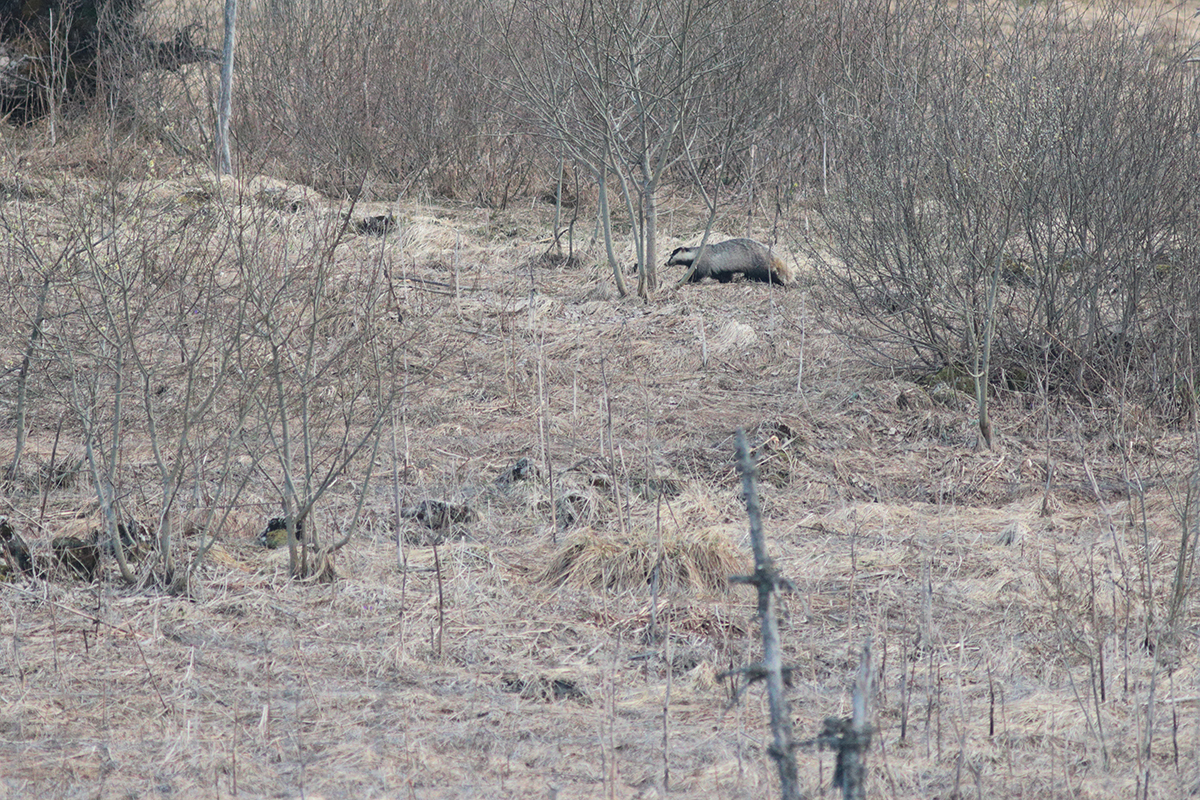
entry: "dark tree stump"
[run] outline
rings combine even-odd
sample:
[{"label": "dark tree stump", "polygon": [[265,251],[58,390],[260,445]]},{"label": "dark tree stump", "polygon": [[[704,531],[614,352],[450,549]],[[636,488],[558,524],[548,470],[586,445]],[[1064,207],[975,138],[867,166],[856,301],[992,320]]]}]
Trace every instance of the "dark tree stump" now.
[{"label": "dark tree stump", "polygon": [[116,81],[152,69],[175,70],[186,64],[218,60],[217,52],[194,45],[190,27],[177,30],[168,42],[151,41],[142,31],[137,19],[142,10],[142,0],[0,0],[0,115],[20,125],[48,114],[54,93],[67,100],[85,99],[96,94],[102,69],[108,78]]}]

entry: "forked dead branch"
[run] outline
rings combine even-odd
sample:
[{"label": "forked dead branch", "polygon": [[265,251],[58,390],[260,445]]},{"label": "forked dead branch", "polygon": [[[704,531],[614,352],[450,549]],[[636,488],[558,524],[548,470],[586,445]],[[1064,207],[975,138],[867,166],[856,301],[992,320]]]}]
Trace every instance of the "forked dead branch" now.
[{"label": "forked dead branch", "polygon": [[853,715],[848,718],[828,717],[820,734],[814,739],[799,743],[794,740],[791,711],[784,690],[791,685],[792,668],[783,666],[778,627],[777,594],[782,591],[794,591],[794,586],[779,574],[766,550],[757,491],[757,466],[741,429],[736,434],[738,464],[750,525],[750,537],[755,557],[755,573],[749,576],[731,576],[731,582],[756,586],[764,656],[761,662],[722,675],[741,675],[745,680],[735,695],[735,703],[749,686],[762,679],[767,684],[773,742],[768,752],[777,765],[783,800],[802,798],[794,751],[799,747],[817,747],[837,752],[833,786],[842,789],[844,800],[862,800],[866,795],[865,753],[870,747],[872,730],[868,722],[868,707],[873,689],[873,670],[870,640],[864,645],[853,693]]},{"label": "forked dead branch", "polygon": [[783,800],[798,800],[801,796],[794,752],[795,746],[790,708],[785,693],[785,679],[778,631],[777,596],[779,591],[793,588],[779,574],[766,550],[756,484],[757,470],[743,431],[739,429],[736,438],[738,465],[742,478],[743,492],[750,523],[750,536],[755,559],[755,570],[752,576],[731,576],[731,582],[756,586],[758,597],[758,614],[761,626],[764,656],[762,663],[740,671],[750,681],[765,678],[767,685],[773,741],[768,752],[777,765]]}]

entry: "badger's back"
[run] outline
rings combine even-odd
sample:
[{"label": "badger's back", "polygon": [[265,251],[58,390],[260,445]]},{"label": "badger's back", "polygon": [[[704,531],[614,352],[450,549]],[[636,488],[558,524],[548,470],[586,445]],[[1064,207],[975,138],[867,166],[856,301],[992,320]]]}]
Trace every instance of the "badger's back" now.
[{"label": "badger's back", "polygon": [[690,280],[695,283],[706,277],[716,278],[719,282],[729,282],[739,273],[747,279],[784,285],[790,282],[791,276],[789,268],[763,244],[749,238],[738,238],[715,243],[706,247],[703,256],[697,261],[700,247],[685,247],[675,250],[668,261],[668,265],[683,265],[694,267]]}]

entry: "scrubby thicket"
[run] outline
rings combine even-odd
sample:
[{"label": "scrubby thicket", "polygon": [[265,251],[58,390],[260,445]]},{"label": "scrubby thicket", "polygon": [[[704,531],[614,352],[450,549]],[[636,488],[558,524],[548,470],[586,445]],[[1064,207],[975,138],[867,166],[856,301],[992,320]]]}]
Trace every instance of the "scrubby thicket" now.
[{"label": "scrubby thicket", "polygon": [[[370,460],[395,395],[405,387],[395,360],[405,341],[383,309],[386,296],[378,269],[333,277],[334,255],[345,226],[340,216],[321,222],[315,234],[277,230],[278,216],[271,207],[225,208],[196,193],[179,197],[151,181],[123,182],[124,175],[145,169],[112,153],[102,180],[63,187],[37,183],[13,187],[31,207],[52,199],[56,218],[27,219],[21,202],[7,204],[0,220],[11,238],[3,273],[13,320],[3,339],[9,365],[3,396],[16,433],[3,465],[7,495],[27,514],[26,506],[41,493],[77,482],[92,487],[102,522],[110,532],[139,518],[151,521],[162,546],[159,580],[180,590],[205,554],[203,547],[179,565],[171,542],[190,513],[190,528],[223,527],[248,484],[266,474],[278,499],[270,506],[302,524],[315,502],[351,464]],[[292,574],[318,574],[323,567],[292,547]],[[124,581],[139,580],[116,548]],[[410,354],[405,366],[420,370],[423,360]],[[179,201],[195,210],[179,217]],[[353,530],[357,511],[345,520]]]},{"label": "scrubby thicket", "polygon": [[[801,231],[820,218],[832,236],[812,239],[833,304],[855,313],[850,335],[882,361],[930,374],[946,370],[966,381],[983,370],[992,385],[1094,398],[1136,393],[1172,419],[1191,414],[1196,395],[1193,353],[1198,335],[1196,272],[1198,159],[1197,66],[1186,61],[1186,45],[1152,20],[1112,13],[1084,18],[1060,7],[841,0],[787,6],[661,2],[654,11],[705,32],[694,47],[707,55],[655,84],[664,95],[687,86],[684,135],[669,142],[677,155],[662,180],[681,186],[700,180],[718,203],[737,197],[784,230]],[[303,0],[257,5],[246,17],[241,51],[237,140],[243,160],[338,194],[365,188],[380,197],[417,190],[492,206],[551,189],[571,126],[602,105],[623,109],[626,126],[640,123],[629,88],[647,81],[637,69],[669,74],[673,65],[643,41],[644,62],[598,65],[598,53],[618,50],[621,27],[596,25],[598,9],[639,21],[642,5],[532,0],[510,4],[392,2],[379,5]],[[549,112],[517,90],[538,74],[554,85]],[[600,94],[592,69],[601,74],[610,94]],[[587,39],[599,29],[613,40]]]},{"label": "scrubby thicket", "polygon": [[[392,1],[375,5],[337,0],[301,0],[295,3],[261,3],[248,14],[239,50],[238,143],[244,161],[272,166],[326,191],[354,191],[365,179],[368,189],[387,197],[416,186],[435,195],[495,206],[550,188],[562,150],[556,141],[562,137],[518,92],[520,80],[560,70],[554,87],[541,87],[561,103],[556,114],[578,113],[578,127],[586,127],[584,115],[634,102],[649,106],[661,97],[630,99],[629,87],[652,76],[663,96],[689,81],[702,84],[685,98],[698,141],[684,142],[700,157],[702,175],[715,183],[795,188],[814,147],[812,136],[820,92],[812,74],[830,71],[821,62],[839,57],[827,35],[841,13],[864,13],[821,3],[787,9],[764,2],[724,3],[669,0],[657,3],[536,0],[507,3]],[[661,42],[691,23],[699,54],[685,55],[685,65],[670,62],[676,47]],[[621,52],[640,24],[656,41],[638,41],[638,64],[600,62]],[[710,157],[726,149],[725,138],[736,143],[723,163]],[[691,172],[681,164],[673,179],[689,181]],[[605,98],[587,87],[604,82]],[[623,121],[633,128],[638,122],[631,113]],[[674,74],[682,67],[694,70],[690,75]]]},{"label": "scrubby thicket", "polygon": [[1010,17],[944,20],[944,33],[897,40],[893,46],[875,49],[875,63],[851,87],[854,106],[841,119],[839,190],[826,207],[840,265],[828,273],[838,298],[866,317],[867,325],[852,332],[860,342],[877,348],[883,358],[936,371],[947,367],[984,373],[993,385],[1110,401],[1123,394],[1149,400],[1172,419],[1192,414],[1196,400],[1197,288],[1197,178],[1200,173],[1196,65],[1185,61],[1185,49],[1160,32],[1142,36],[1118,16],[1088,23],[1031,12]]},{"label": "scrubby thicket", "polygon": [[[1187,60],[1189,41],[1147,14],[1076,12],[1060,7],[841,0],[788,5],[750,2],[526,0],[510,3],[320,0],[247,4],[241,11],[234,130],[240,169],[303,182],[334,196],[391,199],[416,193],[497,207],[553,192],[561,163],[593,190],[605,158],[613,208],[632,224],[640,258],[656,261],[653,197],[664,187],[702,184],[713,203],[742,202],[786,237],[820,222],[811,243],[833,307],[854,313],[844,332],[882,362],[969,382],[985,372],[990,385],[1087,397],[1132,393],[1148,399],[1169,418],[1189,416],[1197,398],[1192,353],[1197,342],[1196,209],[1189,190],[1197,184],[1197,65]],[[166,92],[144,85],[136,114],[176,151],[207,160],[211,127],[202,91]],[[589,140],[605,128],[611,140]],[[207,25],[215,42],[220,20]]]},{"label": "scrubby thicket", "polygon": [[[781,597],[781,636],[804,791],[817,797],[835,774],[826,745],[850,709],[845,689],[868,640],[878,660],[869,797],[1182,798],[1200,787],[1196,583],[1200,208],[1200,90],[1187,36],[1159,20],[1053,3],[896,0],[242,0],[233,101],[233,175],[214,174],[215,64],[98,71],[90,101],[60,86],[27,125],[0,124],[0,772],[11,796],[312,796],[765,797],[772,788],[759,711],[737,676],[755,677],[760,650],[753,604],[727,578],[746,572],[746,500],[731,464],[733,428],[743,427],[755,453],[768,552],[797,591]],[[697,243],[706,228],[716,238],[756,236],[796,269],[798,288],[747,282],[673,286],[682,265],[654,273],[672,247]],[[219,4],[139,18],[151,43],[187,29],[207,48],[220,41]]]},{"label": "scrubby thicket", "polygon": [[[1119,398],[1139,399],[1173,422],[1195,414],[1200,291],[1197,279],[1200,91],[1185,43],[1160,26],[1114,13],[1081,17],[1056,7],[841,0],[788,5],[751,2],[524,0],[508,3],[324,0],[262,0],[241,11],[233,136],[239,175],[290,179],[347,202],[422,196],[454,199],[490,207],[553,195],[564,171],[603,202],[606,185],[642,260],[654,263],[654,196],[680,186],[715,207],[742,207],[793,253],[808,248],[828,318],[871,359],[979,391],[983,423],[989,386],[1114,406]],[[275,219],[270,209],[207,204],[211,197],[183,197],[197,208],[181,225],[163,207],[180,199],[151,181],[157,170],[146,142],[203,168],[213,152],[206,88],[216,71],[201,65],[180,78],[149,75],[117,97],[103,92],[92,115],[54,115],[50,136],[78,134],[86,183],[60,189],[6,184],[9,199],[57,196],[55,222],[31,221],[19,202],[5,205],[8,402],[18,432],[8,475],[20,481],[30,396],[56,399],[37,420],[87,444],[81,458],[111,527],[121,518],[120,439],[130,424],[148,438],[159,497],[143,498],[169,535],[170,507],[196,486],[210,487],[188,507],[226,508],[267,459],[287,514],[301,517],[352,463],[365,481],[397,387],[445,354],[409,346],[392,324],[394,292],[382,267],[351,280],[334,268],[347,236],[343,216],[323,219],[315,238]],[[36,130],[10,137],[9,163],[29,157]],[[333,456],[310,451],[308,441],[340,441]],[[234,464],[216,484],[207,483],[214,463]],[[293,572],[307,575],[314,568],[293,552]],[[268,191],[278,207],[300,206]],[[638,287],[654,291],[652,269]]]}]

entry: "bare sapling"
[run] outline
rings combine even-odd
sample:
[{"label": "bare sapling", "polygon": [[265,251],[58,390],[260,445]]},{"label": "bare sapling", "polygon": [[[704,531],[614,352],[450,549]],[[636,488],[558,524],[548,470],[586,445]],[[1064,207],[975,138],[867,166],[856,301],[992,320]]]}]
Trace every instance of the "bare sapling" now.
[{"label": "bare sapling", "polygon": [[869,637],[863,648],[852,694],[852,714],[849,718],[826,717],[820,734],[814,739],[803,742],[804,746],[814,746],[836,752],[835,770],[832,781],[833,786],[842,790],[843,800],[866,800],[866,771],[864,755],[869,750],[872,736],[872,729],[869,723],[869,706],[874,693],[874,669],[871,650],[872,644]]},{"label": "bare sapling", "polygon": [[[400,481],[400,471],[401,457],[396,434],[397,421],[395,408],[393,408],[390,429],[392,473],[392,484],[391,489],[393,506],[392,511],[396,526],[395,530],[397,567],[401,572],[400,609],[398,625],[396,651],[401,658],[404,652],[405,638],[405,624],[407,620],[407,608],[406,604],[408,577],[408,549],[405,544],[401,521],[402,517],[401,513],[402,507]],[[403,461],[407,472],[408,459],[406,450]]]},{"label": "bare sapling", "polygon": [[[691,280],[697,266],[705,256],[711,232],[719,210],[718,197],[715,189],[711,191],[706,187],[704,178],[701,174],[690,142],[685,141],[683,149],[689,172],[695,186],[699,191],[708,213],[705,223],[704,231],[699,245],[697,254],[691,265],[677,281],[676,286],[681,286]],[[721,147],[716,169],[718,175],[722,173],[727,159],[737,138],[734,128],[735,119],[731,117],[727,122],[721,142]]]},{"label": "bare sapling", "polygon": [[[55,356],[72,366],[72,405],[80,421],[89,466],[104,515],[108,538],[125,582],[133,581],[119,527],[138,524],[124,510],[117,488],[124,479],[118,467],[122,435],[145,435],[158,485],[149,497],[156,512],[153,533],[158,553],[158,582],[174,591],[187,591],[189,580],[215,539],[206,535],[181,570],[177,568],[175,522],[188,505],[202,530],[219,530],[246,486],[250,475],[229,467],[243,452],[243,440],[260,386],[258,372],[237,371],[237,356],[253,310],[250,295],[227,290],[219,280],[229,232],[220,214],[204,217],[183,228],[164,226],[145,203],[151,181],[119,186],[121,174],[113,172],[110,202],[80,208],[77,225],[85,244],[74,259],[81,264],[71,289],[80,325],[55,335]],[[98,415],[105,406],[112,408],[106,422]],[[140,481],[132,490],[146,491]]]},{"label": "bare sapling", "polygon": [[[872,643],[869,638],[863,647],[853,692],[851,722],[847,735],[843,737],[839,754],[839,762],[844,800],[862,800],[866,797],[865,753],[870,747],[871,730],[868,721],[868,706],[873,693]],[[835,786],[839,782],[835,772]]]},{"label": "bare sapling", "polygon": [[355,525],[348,526],[332,546],[321,547],[313,509],[339,480],[354,477],[359,494],[365,494],[392,404],[401,387],[384,377],[394,365],[396,348],[382,308],[387,295],[382,269],[363,274],[353,289],[358,300],[347,310],[332,279],[338,266],[335,257],[346,228],[346,217],[331,225],[295,254],[312,266],[302,268],[285,254],[258,249],[246,255],[247,281],[254,284],[254,321],[238,359],[240,369],[264,374],[269,388],[256,396],[259,430],[279,468],[276,478],[286,522],[290,574],[295,578],[334,578],[328,557],[351,539]]},{"label": "bare sapling", "polygon": [[[608,182],[611,177],[620,188],[638,267],[638,295],[646,299],[658,289],[657,252],[658,198],[664,176],[683,159],[681,143],[708,152],[719,147],[721,129],[709,120],[749,116],[745,108],[717,113],[717,98],[747,74],[758,49],[731,43],[740,36],[751,42],[770,26],[770,5],[757,0],[747,5],[701,4],[680,9],[669,4],[646,6],[631,3],[589,4],[580,10],[545,0],[520,0],[495,18],[498,54],[509,70],[494,81],[524,114],[523,124],[586,167],[597,181],[606,248],[619,294],[627,292],[613,251]],[[748,90],[729,92],[752,106],[765,94]]]},{"label": "bare sapling", "polygon": [[[111,543],[122,580],[128,584],[136,583],[136,576],[127,560],[119,531],[117,485],[117,468],[120,456],[124,402],[127,391],[125,380],[126,343],[118,334],[102,339],[94,364],[89,368],[77,362],[72,372],[71,399],[82,429],[86,461],[102,516],[106,540]],[[115,319],[102,311],[97,329],[115,330]],[[66,352],[59,354],[71,363],[76,353]]]},{"label": "bare sapling", "polygon": [[616,256],[612,239],[612,226],[608,200],[607,177],[607,167],[603,165],[596,175],[599,201],[599,213],[605,249],[610,268],[613,273],[615,285],[619,296],[625,297],[628,293],[622,268]]},{"label": "bare sapling", "polygon": [[29,377],[31,366],[38,349],[46,313],[46,304],[52,281],[52,271],[45,271],[37,294],[36,305],[26,345],[17,374],[17,393],[16,408],[14,413],[16,426],[14,454],[7,470],[7,479],[15,482],[18,478],[26,437],[28,414],[27,404]]},{"label": "bare sapling", "polygon": [[[0,230],[4,231],[10,244],[5,261],[3,275],[6,297],[15,314],[10,329],[16,348],[16,337],[22,329],[29,331],[23,338],[21,359],[16,376],[16,401],[13,416],[15,427],[15,443],[13,456],[4,477],[13,482],[18,480],[29,427],[29,388],[42,354],[49,360],[53,358],[44,339],[48,313],[61,313],[58,309],[50,310],[61,287],[72,283],[71,269],[81,252],[80,229],[69,230],[61,243],[52,240],[47,232],[31,224],[19,205],[0,209]],[[27,297],[31,294],[33,303],[32,310],[21,311],[29,308]]]}]

